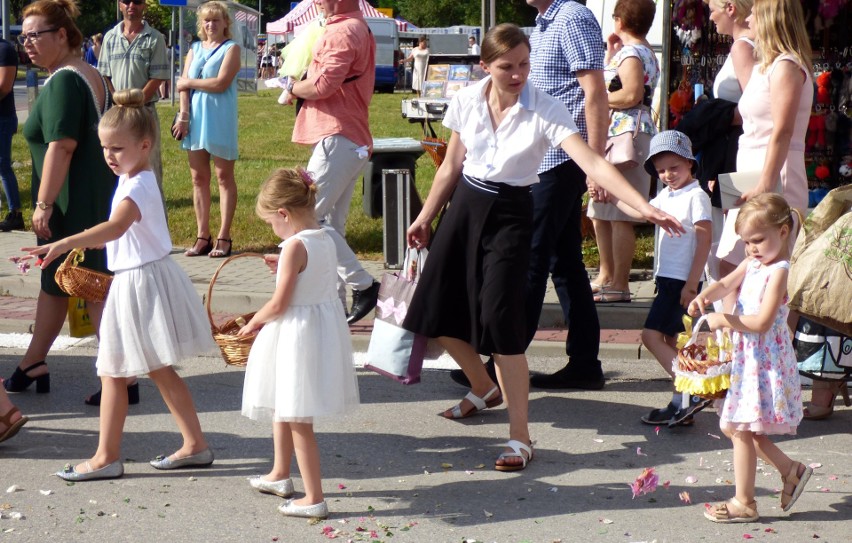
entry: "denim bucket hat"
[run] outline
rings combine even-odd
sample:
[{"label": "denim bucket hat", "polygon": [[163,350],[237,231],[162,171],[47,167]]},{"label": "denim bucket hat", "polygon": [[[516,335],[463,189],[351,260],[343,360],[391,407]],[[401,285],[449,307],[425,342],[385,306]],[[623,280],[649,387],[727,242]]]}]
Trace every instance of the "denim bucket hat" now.
[{"label": "denim bucket hat", "polygon": [[685,134],[676,130],[667,130],[654,135],[650,143],[649,154],[644,164],[644,168],[653,178],[657,178],[657,172],[654,167],[652,159],[658,154],[665,152],[671,152],[693,162],[692,170],[695,170],[697,163],[692,151],[692,144],[690,138]]}]

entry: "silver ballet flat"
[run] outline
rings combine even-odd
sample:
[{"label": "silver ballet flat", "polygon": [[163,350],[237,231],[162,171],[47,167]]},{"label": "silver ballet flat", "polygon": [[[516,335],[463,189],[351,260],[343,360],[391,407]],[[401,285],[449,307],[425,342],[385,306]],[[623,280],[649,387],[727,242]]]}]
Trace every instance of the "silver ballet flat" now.
[{"label": "silver ballet flat", "polygon": [[307,518],[326,519],[329,514],[326,502],[324,501],[316,504],[304,506],[296,505],[292,500],[288,500],[278,507],[278,509],[284,516]]},{"label": "silver ballet flat", "polygon": [[208,448],[196,454],[180,458],[172,458],[168,456],[160,455],[155,459],[150,461],[150,465],[159,470],[169,470],[192,467],[205,467],[211,465],[214,460],[213,452]]},{"label": "silver ballet flat", "polygon": [[84,464],[88,471],[84,472],[79,472],[70,464],[66,464],[62,471],[57,472],[56,475],[64,480],[75,482],[119,478],[124,474],[124,470],[122,462],[118,460],[96,470],[92,470],[88,461]]},{"label": "silver ballet flat", "polygon": [[291,478],[289,478],[273,482],[264,480],[260,476],[249,478],[249,482],[251,487],[263,493],[273,494],[285,498],[290,498],[294,493],[294,485]]}]

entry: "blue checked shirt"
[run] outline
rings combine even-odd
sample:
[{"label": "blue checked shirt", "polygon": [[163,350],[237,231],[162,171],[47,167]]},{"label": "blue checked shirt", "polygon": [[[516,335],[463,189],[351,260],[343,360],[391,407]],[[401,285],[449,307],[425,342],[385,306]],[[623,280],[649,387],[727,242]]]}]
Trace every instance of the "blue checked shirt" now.
[{"label": "blue checked shirt", "polygon": [[[585,116],[585,95],[576,77],[576,72],[586,70],[603,70],[605,51],[601,28],[590,10],[572,0],[554,0],[545,13],[536,16],[536,26],[531,35],[531,71],[529,79],[537,88],[560,100],[568,107],[583,138],[587,140],[587,126]],[[562,149],[558,147],[548,151],[539,168],[539,174],[571,159]]]}]

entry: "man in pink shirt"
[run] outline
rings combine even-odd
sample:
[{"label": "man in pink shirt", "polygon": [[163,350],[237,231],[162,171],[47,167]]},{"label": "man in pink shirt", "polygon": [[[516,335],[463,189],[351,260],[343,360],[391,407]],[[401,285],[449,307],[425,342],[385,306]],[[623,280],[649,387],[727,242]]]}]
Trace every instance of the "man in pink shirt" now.
[{"label": "man in pink shirt", "polygon": [[300,98],[305,101],[297,115],[292,138],[292,142],[315,146],[307,167],[318,187],[316,211],[321,224],[331,226],[337,251],[339,281],[338,289],[345,308],[346,284],[353,287],[353,304],[347,321],[351,324],[365,316],[376,306],[379,284],[361,265],[343,237],[351,199],[356,181],[366,166],[372,147],[372,137],[369,129],[368,110],[374,87],[375,73],[375,41],[361,13],[358,0],[316,0],[326,15],[326,30],[314,46],[313,57],[305,79],[292,84],[290,89],[291,99]]}]

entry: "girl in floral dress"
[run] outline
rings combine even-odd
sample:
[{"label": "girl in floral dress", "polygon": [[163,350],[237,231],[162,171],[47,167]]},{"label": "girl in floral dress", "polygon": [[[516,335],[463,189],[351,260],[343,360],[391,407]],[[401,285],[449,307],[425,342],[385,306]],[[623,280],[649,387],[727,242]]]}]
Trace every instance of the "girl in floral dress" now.
[{"label": "girl in floral dress", "polygon": [[759,518],[755,500],[756,460],[758,456],[782,473],[781,509],[787,512],[799,497],[812,473],[812,469],[788,457],[768,437],[773,434],[794,434],[802,418],[801,392],[795,356],[787,323],[788,312],[786,287],[789,267],[789,241],[794,222],[791,209],[782,196],[772,193],[765,193],[752,198],[741,207],[735,226],[746,247],[746,258],[733,273],[705,289],[689,304],[689,313],[696,317],[709,304],[739,290],[735,314],[712,313],[708,315],[708,324],[713,331],[723,328],[732,328],[734,349],[730,388],[722,406],[720,428],[733,441],[736,494],[729,502],[706,506],[705,515],[710,521],[726,523],[755,521]]}]

